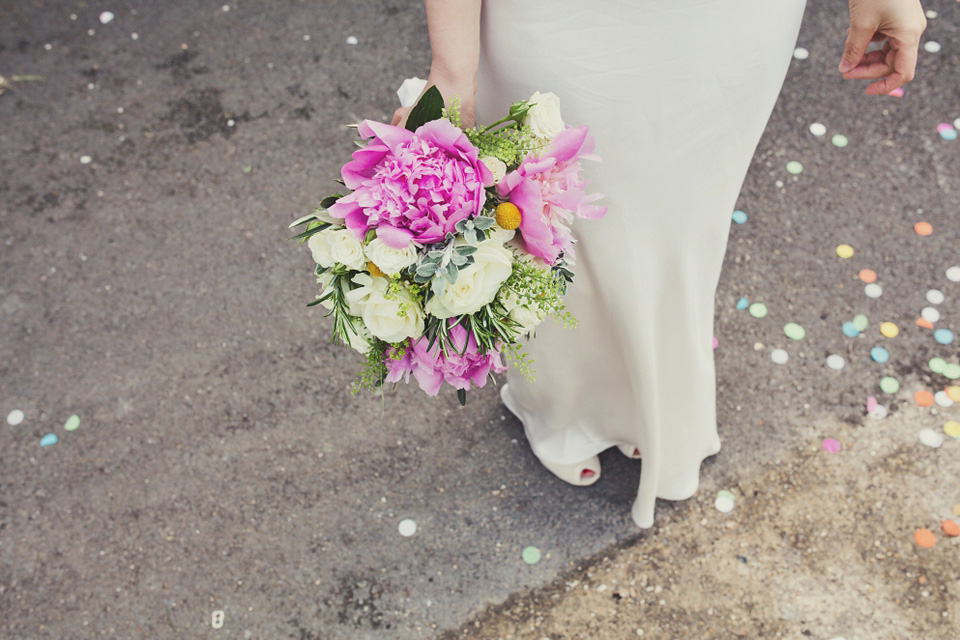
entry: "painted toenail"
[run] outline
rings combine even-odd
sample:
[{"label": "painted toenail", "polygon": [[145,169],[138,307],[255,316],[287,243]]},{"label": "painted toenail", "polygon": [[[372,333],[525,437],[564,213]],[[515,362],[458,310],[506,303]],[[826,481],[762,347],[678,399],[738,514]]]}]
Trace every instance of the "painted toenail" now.
[{"label": "painted toenail", "polygon": [[594,475],[594,471],[590,469],[584,469],[581,474],[581,477],[585,477],[588,478],[593,476]]}]

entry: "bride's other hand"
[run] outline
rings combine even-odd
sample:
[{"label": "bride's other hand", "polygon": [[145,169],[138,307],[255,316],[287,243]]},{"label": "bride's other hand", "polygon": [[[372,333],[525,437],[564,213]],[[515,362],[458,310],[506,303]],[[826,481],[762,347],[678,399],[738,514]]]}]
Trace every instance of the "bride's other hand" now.
[{"label": "bride's other hand", "polygon": [[[476,87],[471,80],[463,81],[436,79],[432,73],[428,78],[423,90],[414,102],[414,105],[431,86],[436,86],[444,99],[445,105],[449,107],[454,96],[460,96],[460,111],[463,129],[467,129],[474,125],[475,117],[475,97]],[[412,109],[412,107],[401,107],[395,110],[391,123],[395,126],[405,126],[407,117]]]},{"label": "bride's other hand", "polygon": [[[866,86],[865,94],[870,95],[886,94],[912,80],[914,76],[917,60],[920,37],[926,27],[927,21],[919,0],[849,0],[850,21],[844,52],[838,68],[846,79],[864,79],[883,78]],[[867,53],[868,43],[884,41],[882,48]]]}]

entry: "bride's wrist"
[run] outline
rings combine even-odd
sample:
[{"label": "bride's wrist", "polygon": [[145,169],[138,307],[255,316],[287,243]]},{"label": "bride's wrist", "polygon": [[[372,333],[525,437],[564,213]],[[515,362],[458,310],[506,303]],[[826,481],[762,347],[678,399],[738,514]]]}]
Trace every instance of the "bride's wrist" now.
[{"label": "bride's wrist", "polygon": [[442,94],[444,89],[453,90],[462,97],[473,97],[477,91],[476,72],[475,70],[471,72],[449,69],[445,65],[434,62],[431,67],[428,77],[428,84],[436,84],[441,90]]}]

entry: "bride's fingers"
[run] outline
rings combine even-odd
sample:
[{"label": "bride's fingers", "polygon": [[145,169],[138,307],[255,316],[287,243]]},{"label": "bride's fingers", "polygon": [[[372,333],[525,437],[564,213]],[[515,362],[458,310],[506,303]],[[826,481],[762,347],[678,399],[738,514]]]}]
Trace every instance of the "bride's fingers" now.
[{"label": "bride's fingers", "polygon": [[894,71],[893,60],[893,53],[889,50],[876,50],[867,53],[857,66],[843,74],[843,78],[877,78],[886,76]]},{"label": "bride's fingers", "polygon": [[865,91],[867,95],[875,95],[888,93],[912,80],[914,76],[917,58],[917,49],[909,45],[901,49],[895,46],[893,53],[895,57],[893,61],[894,70],[891,74],[879,81],[868,85]]}]

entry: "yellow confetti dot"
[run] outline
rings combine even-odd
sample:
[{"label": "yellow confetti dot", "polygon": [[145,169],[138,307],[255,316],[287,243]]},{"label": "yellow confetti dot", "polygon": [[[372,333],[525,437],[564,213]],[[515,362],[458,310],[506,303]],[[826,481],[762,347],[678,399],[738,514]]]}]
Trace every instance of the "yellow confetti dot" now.
[{"label": "yellow confetti dot", "polygon": [[945,391],[948,397],[956,402],[960,402],[960,386],[948,386]]},{"label": "yellow confetti dot", "polygon": [[947,421],[943,427],[944,432],[948,435],[955,438],[960,438],[960,423],[953,421]]},{"label": "yellow confetti dot", "polygon": [[836,251],[837,255],[842,258],[849,258],[853,256],[854,252],[853,248],[849,245],[845,244],[840,244],[842,245],[837,246]]},{"label": "yellow confetti dot", "polygon": [[883,322],[880,326],[880,330],[881,334],[888,338],[892,338],[897,336],[899,332],[897,325],[891,322]]}]

